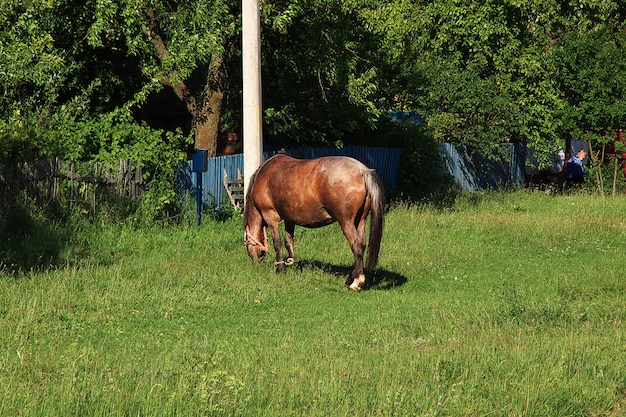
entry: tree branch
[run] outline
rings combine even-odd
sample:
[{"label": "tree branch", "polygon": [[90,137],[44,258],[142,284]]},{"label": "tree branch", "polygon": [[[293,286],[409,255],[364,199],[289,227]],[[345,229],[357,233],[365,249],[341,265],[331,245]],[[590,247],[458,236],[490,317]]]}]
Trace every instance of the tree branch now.
[{"label": "tree branch", "polygon": [[[168,69],[166,74],[161,75],[159,80],[163,85],[171,87],[179,99],[185,103],[189,112],[195,117],[197,112],[197,103],[195,99],[191,94],[189,89],[178,72],[173,70]],[[152,6],[147,6],[144,10],[149,22],[149,27],[142,27],[142,32],[149,38],[155,49],[156,54],[161,63],[165,62],[168,56],[167,47],[161,36],[157,33],[156,29],[158,25],[154,10]],[[176,79],[173,83],[172,79]]]}]

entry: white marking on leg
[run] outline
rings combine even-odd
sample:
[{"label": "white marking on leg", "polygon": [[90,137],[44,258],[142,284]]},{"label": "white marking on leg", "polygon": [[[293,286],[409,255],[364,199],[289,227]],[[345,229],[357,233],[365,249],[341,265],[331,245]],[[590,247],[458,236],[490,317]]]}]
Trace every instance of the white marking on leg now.
[{"label": "white marking on leg", "polygon": [[358,276],[360,277],[355,278],[353,282],[349,287],[349,289],[357,292],[361,291],[362,287],[362,286],[365,282],[365,278],[364,274],[362,274]]}]

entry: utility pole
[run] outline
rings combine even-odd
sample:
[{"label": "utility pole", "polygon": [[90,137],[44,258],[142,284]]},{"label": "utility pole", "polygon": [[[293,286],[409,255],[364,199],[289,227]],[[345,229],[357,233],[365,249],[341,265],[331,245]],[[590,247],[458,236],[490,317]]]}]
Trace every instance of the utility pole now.
[{"label": "utility pole", "polygon": [[256,170],[262,164],[263,154],[261,85],[261,57],[260,24],[260,5],[258,0],[242,0],[242,49],[243,97],[243,141],[244,163],[244,196],[247,191],[249,184],[249,180]]}]

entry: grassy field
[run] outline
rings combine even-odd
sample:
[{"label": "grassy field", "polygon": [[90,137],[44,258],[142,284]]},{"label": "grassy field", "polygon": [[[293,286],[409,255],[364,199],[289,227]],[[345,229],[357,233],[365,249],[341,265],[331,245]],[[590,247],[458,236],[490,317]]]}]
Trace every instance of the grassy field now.
[{"label": "grassy field", "polygon": [[343,285],[353,259],[337,225],[315,230],[296,228],[296,256],[300,262],[284,275],[275,275],[271,261],[257,266],[248,261],[239,219],[139,230],[121,226],[99,227],[89,225],[60,250],[65,265],[34,273],[0,275],[0,416],[415,416],[626,416],[626,199],[515,193],[511,194],[472,194],[459,199],[452,210],[392,206],[387,216],[379,269],[362,293],[348,292]]}]

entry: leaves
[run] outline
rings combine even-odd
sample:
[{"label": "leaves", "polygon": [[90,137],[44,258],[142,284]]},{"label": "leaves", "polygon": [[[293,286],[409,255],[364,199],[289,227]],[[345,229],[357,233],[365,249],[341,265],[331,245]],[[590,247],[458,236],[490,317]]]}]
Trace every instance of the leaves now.
[{"label": "leaves", "polygon": [[377,56],[380,50],[378,37],[369,31],[358,10],[348,7],[344,3],[325,0],[271,2],[264,5],[262,12],[264,28],[262,32],[264,53],[263,62],[263,73],[266,132],[265,136],[268,141],[286,143],[295,142],[339,144],[349,135],[357,136],[376,126],[388,108],[393,91],[382,88],[384,77],[380,68],[384,62]]},{"label": "leaves", "polygon": [[523,141],[533,146],[547,164],[549,154],[565,137],[578,136],[586,129],[598,131],[623,127],[626,107],[623,102],[625,84],[624,55],[623,29],[626,24],[626,9],[621,3],[607,0],[579,0],[564,4],[555,0],[537,3],[514,0],[490,0],[483,2],[463,2],[456,0],[423,0],[416,2],[397,0],[382,2],[353,0],[370,31],[381,36],[384,54],[378,54],[396,71],[389,79],[388,85],[396,89],[396,97],[403,110],[412,110],[424,116],[436,140],[469,145],[488,156],[503,141]]},{"label": "leaves", "polygon": [[[584,137],[589,133],[595,133],[605,137],[604,131],[613,132],[626,126],[626,60],[626,34],[622,31],[603,29],[589,33],[572,33],[565,37],[560,49],[562,87],[566,93],[570,104],[564,112],[565,121],[570,131],[577,137]],[[612,140],[612,133],[607,135],[607,140]]]},{"label": "leaves", "polygon": [[[592,134],[610,140],[603,132],[623,128],[626,121],[625,85],[626,81],[626,5],[614,0],[588,0],[529,2],[518,0],[488,0],[480,3],[455,0],[344,0],[274,0],[262,2],[263,75],[266,140],[337,143],[365,136],[383,127],[384,115],[391,110],[419,112],[437,140],[469,145],[488,155],[503,141],[523,141],[533,146],[541,159],[566,137]],[[172,88],[196,122],[225,115],[221,122],[236,130],[239,126],[242,82],[240,74],[240,3],[232,0],[145,1],[141,0],[35,0],[27,2],[4,0],[0,13],[0,114],[2,138],[23,145],[30,153],[43,144],[48,148],[40,153],[67,152],[73,159],[120,152],[145,139],[140,122],[133,127],[120,120],[119,113],[131,114],[166,88]],[[139,135],[134,139],[126,134],[112,135],[118,122],[124,131]],[[211,107],[206,98],[218,96],[225,100]],[[50,137],[28,139],[33,133]]]}]

